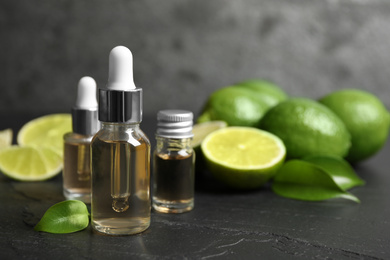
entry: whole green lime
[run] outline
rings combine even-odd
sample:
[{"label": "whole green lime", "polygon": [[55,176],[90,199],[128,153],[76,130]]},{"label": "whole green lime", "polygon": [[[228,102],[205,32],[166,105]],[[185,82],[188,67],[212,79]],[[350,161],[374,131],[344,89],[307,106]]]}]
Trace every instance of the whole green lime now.
[{"label": "whole green lime", "polygon": [[260,123],[260,128],[270,132],[281,138],[285,145],[287,150],[287,158],[300,158],[311,155],[329,155],[342,157],[346,156],[351,144],[350,135],[341,119],[325,106],[313,100],[302,98],[293,98],[279,104],[272,108],[265,114]]},{"label": "whole green lime", "polygon": [[388,111],[379,99],[372,94],[365,91],[354,89],[345,89],[336,91],[320,99],[319,101],[330,109],[341,118],[351,135],[351,147],[347,156],[346,159],[352,162],[357,162],[366,159],[373,155],[381,149],[385,143],[388,137],[390,124],[390,115]]},{"label": "whole green lime", "polygon": [[208,99],[200,115],[197,120],[198,123],[219,120],[225,121],[230,126],[258,126],[260,120],[268,109],[280,102],[287,99],[287,95],[277,86],[267,81],[255,80],[251,80],[234,85],[222,88],[212,93]]},{"label": "whole green lime", "polygon": [[252,90],[261,96],[263,102],[269,105],[269,107],[272,107],[283,101],[287,100],[288,96],[280,87],[273,83],[265,80],[255,79],[251,79],[253,80],[247,80],[236,84],[237,87],[244,88]]},{"label": "whole green lime", "polygon": [[198,123],[206,122],[207,121],[220,120],[224,121],[231,126],[253,126],[257,125],[262,117],[268,109],[268,105],[261,100],[258,96],[253,94],[253,91],[246,89],[241,89],[233,86],[228,87],[216,91],[210,96],[203,111],[198,119]]}]

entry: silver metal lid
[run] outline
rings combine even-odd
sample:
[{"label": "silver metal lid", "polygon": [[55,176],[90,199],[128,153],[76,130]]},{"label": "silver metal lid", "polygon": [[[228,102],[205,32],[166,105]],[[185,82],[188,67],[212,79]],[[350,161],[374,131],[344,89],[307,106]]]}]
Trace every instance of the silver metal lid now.
[{"label": "silver metal lid", "polygon": [[133,89],[124,91],[120,90],[115,90],[99,89],[99,121],[105,122],[122,123],[140,123],[142,120],[142,89],[140,88]]},{"label": "silver metal lid", "polygon": [[157,130],[156,135],[163,137],[170,138],[189,138],[193,137],[192,129],[193,121],[193,113],[189,111],[183,110],[160,110],[157,115]]},{"label": "silver metal lid", "polygon": [[88,76],[84,76],[79,80],[77,88],[77,95],[76,102],[72,109],[72,124],[73,132],[78,134],[85,135],[93,135],[99,130],[100,126],[98,119],[98,104],[96,98],[96,83],[93,78]]},{"label": "silver metal lid", "polygon": [[98,112],[97,108],[95,109],[82,109],[74,107],[73,109],[72,107],[72,124],[73,132],[78,134],[85,135],[93,135],[99,130],[100,126],[100,125],[98,121]]}]

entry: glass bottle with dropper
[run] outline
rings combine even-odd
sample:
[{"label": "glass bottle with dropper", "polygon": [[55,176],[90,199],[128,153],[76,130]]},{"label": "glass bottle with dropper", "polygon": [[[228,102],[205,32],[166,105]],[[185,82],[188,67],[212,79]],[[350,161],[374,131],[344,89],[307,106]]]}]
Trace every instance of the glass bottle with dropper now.
[{"label": "glass bottle with dropper", "polygon": [[135,86],[133,80],[133,64],[132,53],[126,47],[118,46],[111,51],[109,57],[109,77],[106,88],[99,88],[99,120],[102,124],[102,128],[94,137],[91,143],[92,198],[91,207],[91,222],[94,229],[99,232],[111,235],[127,235],[139,233],[147,229],[150,224],[151,207],[150,192],[150,142],[140,128],[140,123],[142,119],[142,89]]},{"label": "glass bottle with dropper", "polygon": [[73,132],[64,135],[64,155],[63,178],[63,193],[66,199],[75,199],[80,200],[86,203],[90,203],[91,197],[91,182],[90,159],[90,145],[93,135],[97,132],[99,127],[98,116],[98,105],[96,97],[96,83],[94,79],[90,77],[82,77],[78,84],[76,104],[72,109],[72,124]]},{"label": "glass bottle with dropper", "polygon": [[157,117],[157,125],[156,138],[157,144],[153,156],[153,207],[156,211],[164,213],[182,213],[192,210],[194,206],[194,183],[195,179],[194,172],[195,154],[191,146],[192,137],[193,113],[185,110],[163,110],[158,112]]}]

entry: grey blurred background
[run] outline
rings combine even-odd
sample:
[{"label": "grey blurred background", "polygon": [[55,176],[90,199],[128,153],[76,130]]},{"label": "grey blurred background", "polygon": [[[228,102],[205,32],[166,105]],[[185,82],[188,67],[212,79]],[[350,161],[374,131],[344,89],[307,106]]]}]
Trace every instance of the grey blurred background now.
[{"label": "grey blurred background", "polygon": [[217,89],[246,79],[257,78],[267,79],[279,85],[290,95],[317,98],[340,88],[360,88],[371,92],[380,97],[386,106],[390,108],[390,1],[386,0],[154,0],[33,0],[0,0],[0,114],[34,113],[39,114],[62,112],[69,112],[75,101],[77,81],[84,75],[95,77],[98,86],[105,86],[108,75],[108,56],[111,49],[118,45],[124,45],[132,50],[134,58],[134,74],[136,86],[144,88],[144,114],[153,115],[160,109],[179,108],[191,110],[197,115],[209,94]]}]

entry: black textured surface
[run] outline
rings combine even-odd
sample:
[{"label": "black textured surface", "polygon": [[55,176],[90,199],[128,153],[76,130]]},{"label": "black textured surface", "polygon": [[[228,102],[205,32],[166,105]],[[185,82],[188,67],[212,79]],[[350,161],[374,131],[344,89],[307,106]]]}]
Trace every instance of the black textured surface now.
[{"label": "black textured surface", "polygon": [[[371,159],[355,167],[356,171],[366,182],[365,186],[352,189],[351,192],[360,198],[362,202],[358,204],[344,200],[333,200],[322,202],[307,202],[285,199],[273,194],[268,187],[253,192],[232,192],[215,183],[202,173],[197,175],[197,187],[195,197],[195,208],[192,212],[176,215],[160,214],[153,212],[151,227],[145,232],[134,236],[112,237],[96,234],[89,228],[78,233],[57,235],[35,232],[33,227],[51,205],[63,200],[61,175],[45,182],[28,183],[13,181],[0,174],[0,259],[130,259],[134,258],[151,259],[333,259],[390,259],[390,253],[390,202],[390,176],[388,168],[388,159],[390,155],[390,143],[388,142],[384,149]],[[0,116],[0,130],[10,126],[16,130],[32,116],[12,117]],[[152,141],[155,121],[152,117],[146,117],[142,128]]]}]

